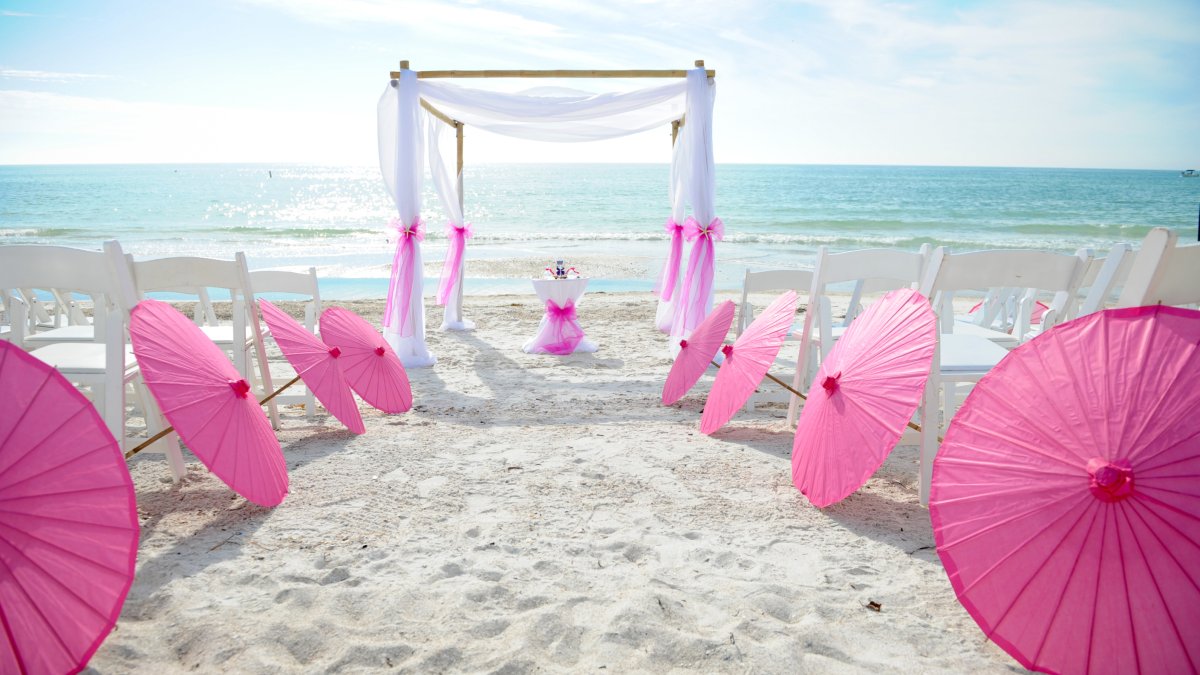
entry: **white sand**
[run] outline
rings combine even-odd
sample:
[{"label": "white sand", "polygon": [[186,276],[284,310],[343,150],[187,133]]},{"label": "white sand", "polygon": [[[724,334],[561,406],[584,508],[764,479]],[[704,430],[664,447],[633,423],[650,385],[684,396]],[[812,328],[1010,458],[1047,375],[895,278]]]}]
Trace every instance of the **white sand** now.
[{"label": "white sand", "polygon": [[[118,625],[90,663],[98,672],[308,672],[396,670],[409,672],[993,672],[1022,670],[986,639],[958,603],[934,550],[928,512],[917,504],[915,447],[901,447],[861,491],[827,510],[813,509],[790,483],[791,435],[777,406],[741,414],[712,438],[698,433],[698,419],[711,376],[673,407],[658,404],[667,369],[666,338],[651,327],[654,307],[650,294],[588,294],[580,308],[580,320],[601,351],[564,357],[524,355],[519,347],[535,330],[540,311],[531,295],[467,298],[466,312],[480,327],[469,333],[430,332],[437,367],[410,371],[417,407],[402,416],[385,416],[363,406],[367,434],[355,437],[321,410],[312,425],[296,410],[286,410],[282,442],[291,477],[291,494],[277,509],[260,509],[237,496],[192,459],[186,481],[172,485],[162,456],[138,457],[132,463],[143,530],[136,579]],[[377,323],[381,302],[349,304]],[[440,308],[430,309],[430,324],[440,324]]]}]

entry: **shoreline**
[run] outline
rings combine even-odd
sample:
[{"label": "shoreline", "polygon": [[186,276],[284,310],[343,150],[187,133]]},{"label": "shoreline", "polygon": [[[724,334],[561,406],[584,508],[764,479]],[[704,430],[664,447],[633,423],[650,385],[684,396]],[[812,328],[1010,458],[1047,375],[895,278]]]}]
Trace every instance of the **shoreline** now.
[{"label": "shoreline", "polygon": [[[658,400],[669,365],[664,336],[652,327],[655,305],[649,293],[588,293],[580,305],[579,320],[600,351],[563,357],[524,354],[519,347],[533,333],[542,310],[531,294],[520,296],[465,296],[464,315],[478,324],[476,331],[427,335],[437,366],[409,371],[416,402],[412,411],[391,417],[361,406],[368,433],[354,437],[321,409],[310,423],[298,409],[283,408],[282,444],[292,483],[289,496],[274,510],[251,505],[224,486],[188,454],[188,477],[174,485],[162,456],[141,454],[130,462],[142,528],[137,574],[118,623],[89,665],[98,672],[157,672],[187,669],[250,672],[374,671],[562,672],[605,669],[609,672],[1013,672],[1017,664],[984,636],[957,601],[934,550],[928,512],[916,503],[916,447],[901,445],[862,490],[825,511],[812,508],[790,483],[791,435],[779,405],[742,412],[711,438],[696,429],[711,374],[678,403],[664,408]],[[326,302],[348,307],[378,327],[383,301]]]}]

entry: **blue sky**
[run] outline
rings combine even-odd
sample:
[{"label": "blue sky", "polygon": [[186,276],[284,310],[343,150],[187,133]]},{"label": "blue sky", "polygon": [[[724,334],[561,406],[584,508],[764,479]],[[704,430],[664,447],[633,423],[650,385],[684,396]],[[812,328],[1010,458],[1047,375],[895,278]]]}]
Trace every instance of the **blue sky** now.
[{"label": "blue sky", "polygon": [[[983,0],[951,2],[628,0],[413,0],[210,0],[203,2],[131,2],[0,0],[0,163],[187,162],[304,162],[370,165],[376,163],[374,107],[391,71],[403,57],[416,69],[544,68],[687,68],[699,57],[718,72],[714,130],[717,162],[1182,168],[1200,168],[1200,6],[1196,0],[1153,0],[1123,3]],[[467,129],[467,161],[669,161],[669,130],[604,143],[550,144],[509,140]],[[575,87],[646,86],[647,82],[592,81]],[[487,86],[521,88],[546,82],[488,81]]]}]

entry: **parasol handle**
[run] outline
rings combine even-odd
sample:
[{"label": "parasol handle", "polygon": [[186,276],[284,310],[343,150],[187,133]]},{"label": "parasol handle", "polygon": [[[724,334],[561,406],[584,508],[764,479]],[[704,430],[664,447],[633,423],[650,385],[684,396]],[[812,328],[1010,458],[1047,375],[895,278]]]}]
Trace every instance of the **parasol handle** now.
[{"label": "parasol handle", "polygon": [[[125,459],[129,459],[147,447],[174,431],[174,426],[168,426],[163,430],[128,451],[124,455]],[[297,376],[258,402],[260,406],[264,405],[276,396],[301,379],[298,374]]]},{"label": "parasol handle", "polygon": [[[798,396],[803,400],[808,400],[806,396],[769,373],[766,373],[765,376],[774,382],[778,384],[793,394]],[[915,423],[910,420],[906,423],[908,427],[918,432],[922,431],[921,426]],[[710,362],[719,369],[721,366],[714,361]],[[940,442],[944,441],[944,437],[938,436],[937,439]]]}]

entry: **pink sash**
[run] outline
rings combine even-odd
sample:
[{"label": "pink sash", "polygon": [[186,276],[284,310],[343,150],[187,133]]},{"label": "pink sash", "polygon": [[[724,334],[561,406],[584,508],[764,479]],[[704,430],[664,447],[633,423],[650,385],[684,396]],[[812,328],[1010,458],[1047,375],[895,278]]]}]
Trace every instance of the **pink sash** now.
[{"label": "pink sash", "polygon": [[437,296],[437,304],[444,306],[457,285],[463,258],[465,252],[466,240],[472,237],[472,228],[470,222],[459,226],[452,223],[447,223],[446,230],[448,241],[448,247],[446,257],[442,268],[440,281]]},{"label": "pink sash", "polygon": [[[677,319],[682,311],[681,321],[675,323],[682,328],[682,334],[686,334],[696,327],[704,318],[705,303],[712,291],[715,263],[714,241],[723,240],[724,228],[723,222],[715,216],[705,229],[692,217],[688,217],[683,225],[686,241],[694,242],[684,280],[682,302],[677,305]],[[693,286],[693,282],[697,280],[698,273],[698,285]]]},{"label": "pink sash", "polygon": [[576,310],[573,302],[568,300],[565,306],[560,307],[552,300],[547,300],[545,307],[547,324],[540,330],[531,348],[535,352],[544,352],[557,355],[564,355],[572,353],[583,339],[584,333],[576,318]]},{"label": "pink sash", "polygon": [[672,218],[668,218],[665,223],[665,229],[671,236],[671,241],[669,255],[659,282],[659,298],[668,303],[672,298],[678,278],[682,255],[683,237],[684,226],[680,225]]},{"label": "pink sash", "polygon": [[404,226],[400,218],[394,218],[389,224],[389,231],[397,237],[397,247],[394,255],[391,276],[384,317],[384,327],[390,327],[397,310],[395,303],[399,296],[399,319],[398,334],[403,337],[410,337],[415,333],[411,313],[411,297],[415,274],[423,274],[422,270],[414,269],[414,241],[421,241],[425,238],[422,229],[423,223],[418,215],[410,226]]}]

